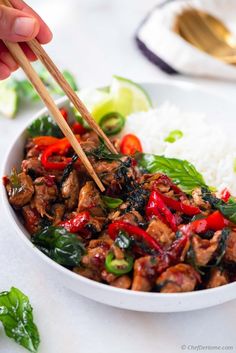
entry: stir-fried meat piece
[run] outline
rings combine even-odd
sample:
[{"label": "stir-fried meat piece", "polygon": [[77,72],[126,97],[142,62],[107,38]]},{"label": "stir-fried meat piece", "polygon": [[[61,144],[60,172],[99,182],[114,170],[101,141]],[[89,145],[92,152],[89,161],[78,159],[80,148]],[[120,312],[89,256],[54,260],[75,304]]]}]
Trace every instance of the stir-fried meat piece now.
[{"label": "stir-fried meat piece", "polygon": [[98,135],[93,131],[86,133],[81,136],[81,140],[80,142],[81,146],[85,152],[89,152],[95,149],[99,146],[100,143]]},{"label": "stir-fried meat piece", "polygon": [[53,178],[45,177],[41,177],[37,178],[34,182],[35,192],[34,197],[31,203],[31,206],[37,210],[41,216],[42,217],[46,216],[50,219],[54,218],[48,214],[50,204],[56,200],[58,194],[58,190],[56,185],[52,179]]},{"label": "stir-fried meat piece", "polygon": [[84,267],[92,269],[93,271],[97,271],[101,273],[102,270],[104,270],[105,259],[108,252],[113,242],[111,239],[98,239],[94,240],[91,240],[87,249],[87,254],[83,256],[82,261],[82,263]]},{"label": "stir-fried meat piece", "polygon": [[151,290],[155,280],[156,272],[157,259],[155,257],[151,256],[145,256],[135,260],[134,265],[134,272],[133,277],[132,290],[139,291],[149,291]]},{"label": "stir-fried meat piece", "polygon": [[24,172],[29,174],[35,177],[44,175],[46,174],[45,170],[42,165],[40,160],[37,158],[29,158],[31,159],[27,159],[23,160],[21,165],[22,169]]},{"label": "stir-fried meat piece", "polygon": [[95,235],[101,231],[106,220],[106,218],[104,217],[98,217],[94,216],[96,217],[90,217],[90,219],[88,223],[85,227],[89,234],[88,233],[88,238],[89,238],[93,235]]},{"label": "stir-fried meat piece", "polygon": [[205,201],[202,196],[202,193],[201,188],[197,188],[193,190],[192,194],[193,200],[196,206],[200,207],[201,209],[206,210],[210,209],[210,206],[209,202]]},{"label": "stir-fried meat piece", "polygon": [[[163,183],[160,178],[163,175],[160,173],[156,173],[154,174],[143,174],[139,180],[139,183],[142,184],[143,188],[147,190],[152,190],[155,182],[155,186],[161,193],[165,193],[169,192],[170,188],[170,186]],[[157,181],[160,180],[160,182]]]},{"label": "stir-fried meat piece", "polygon": [[78,202],[79,190],[79,180],[77,174],[77,173],[74,169],[69,175],[67,179],[63,182],[61,190],[62,197],[65,199],[65,206],[69,211],[74,209],[76,206]]},{"label": "stir-fried meat piece", "polygon": [[62,221],[65,211],[65,205],[61,203],[55,203],[52,207],[53,221],[53,225],[57,225]]},{"label": "stir-fried meat piece", "polygon": [[156,281],[156,285],[160,292],[163,293],[187,292],[194,290],[197,284],[199,276],[197,272],[190,265],[181,263],[174,266],[170,267],[158,277]]},{"label": "stir-fried meat piece", "polygon": [[221,286],[226,284],[229,283],[229,279],[227,274],[226,271],[223,270],[219,268],[213,268],[211,272],[209,282],[208,280],[207,288],[213,288]]},{"label": "stir-fried meat piece", "polygon": [[224,257],[226,261],[235,262],[236,262],[236,232],[231,232],[228,237],[226,242],[226,246],[225,255]]},{"label": "stir-fried meat piece", "polygon": [[[138,225],[143,223],[143,217],[136,211],[130,211],[132,212],[128,212],[122,215],[117,216],[119,215],[114,216],[114,220],[117,220],[132,224],[138,226]],[[118,213],[120,214],[119,210]]]},{"label": "stir-fried meat piece", "polygon": [[175,233],[164,223],[160,220],[156,218],[153,218],[150,222],[148,227],[147,229],[147,233],[148,233],[154,238],[163,246],[166,248],[167,248],[171,245],[175,238]]},{"label": "stir-fried meat piece", "polygon": [[133,211],[137,211],[142,214],[144,214],[145,208],[148,200],[149,194],[149,192],[148,191],[143,189],[138,186],[139,187],[135,187],[132,191],[127,194],[126,198],[126,202],[125,202],[120,206],[120,210],[128,212]]},{"label": "stir-fried meat piece", "polygon": [[95,281],[100,282],[101,280],[101,275],[97,269],[93,270],[89,268],[79,267],[75,267],[74,269],[73,267],[73,272],[74,272],[82,276]]},{"label": "stir-fried meat piece", "polygon": [[115,287],[124,289],[128,289],[130,288],[132,283],[131,278],[127,275],[123,275],[117,278],[113,281],[110,284],[110,285]]},{"label": "stir-fried meat piece", "polygon": [[93,181],[88,181],[81,189],[79,195],[79,197],[78,212],[87,211],[88,211],[94,216],[103,216],[105,215],[103,202],[102,201],[100,194],[95,185]]},{"label": "stir-fried meat piece", "polygon": [[17,175],[15,172],[14,176],[10,177],[7,181],[6,188],[9,198],[10,203],[16,208],[19,208],[29,203],[34,193],[34,188],[32,180],[30,176],[23,172]]},{"label": "stir-fried meat piece", "polygon": [[94,164],[94,168],[99,177],[102,181],[104,185],[108,186],[110,191],[115,194],[119,194],[121,190],[124,191],[131,190],[129,189],[134,188],[135,184],[136,173],[135,169],[132,165],[132,161],[130,157],[123,157],[119,160],[109,161],[104,160],[98,161]]},{"label": "stir-fried meat piece", "polygon": [[117,276],[111,273],[110,273],[104,269],[101,273],[101,277],[103,281],[107,282],[109,284],[113,282],[117,277]]},{"label": "stir-fried meat piece", "polygon": [[192,245],[194,252],[197,266],[203,266],[207,264],[212,258],[214,254],[218,247],[221,236],[221,231],[217,231],[214,235],[210,240],[206,239],[203,239],[197,235],[194,235],[192,239]]},{"label": "stir-fried meat piece", "polygon": [[24,221],[24,224],[27,230],[31,235],[37,232],[40,228],[40,221],[41,219],[39,213],[38,214],[37,210],[33,209],[28,205],[27,205],[22,208],[22,213]]}]

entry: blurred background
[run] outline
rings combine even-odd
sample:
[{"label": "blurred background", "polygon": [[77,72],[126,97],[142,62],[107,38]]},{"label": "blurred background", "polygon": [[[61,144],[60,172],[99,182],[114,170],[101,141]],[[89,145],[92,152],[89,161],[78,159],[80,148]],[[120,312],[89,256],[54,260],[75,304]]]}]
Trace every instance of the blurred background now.
[{"label": "blurred background", "polygon": [[70,69],[77,77],[79,86],[94,85],[110,82],[112,74],[133,78],[137,81],[146,80],[152,80],[156,78],[158,69],[148,62],[140,53],[134,39],[137,29],[147,13],[160,1],[154,0],[63,0],[57,1],[53,0],[47,1],[28,0],[28,4],[38,11],[49,25],[54,35],[53,41],[47,47],[48,52],[60,67]]}]

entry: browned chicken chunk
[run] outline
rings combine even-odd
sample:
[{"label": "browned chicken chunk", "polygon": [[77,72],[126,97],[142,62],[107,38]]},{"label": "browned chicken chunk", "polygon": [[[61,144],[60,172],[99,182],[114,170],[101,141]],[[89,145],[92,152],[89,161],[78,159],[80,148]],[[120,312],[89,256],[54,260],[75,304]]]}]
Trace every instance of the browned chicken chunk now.
[{"label": "browned chicken chunk", "polygon": [[93,216],[100,216],[100,217],[105,215],[103,202],[102,201],[100,194],[95,185],[93,181],[88,181],[81,189],[79,195],[78,213],[79,212],[85,211],[89,211]]},{"label": "browned chicken chunk", "polygon": [[236,232],[231,232],[228,237],[226,243],[225,260],[228,261],[232,262],[236,262]]},{"label": "browned chicken chunk", "polygon": [[208,210],[210,208],[210,204],[202,198],[202,193],[201,188],[197,188],[193,190],[192,194],[193,200],[196,206],[197,206],[205,210]]},{"label": "browned chicken chunk", "polygon": [[34,193],[34,188],[32,180],[30,176],[23,172],[17,175],[16,171],[8,180],[6,185],[6,189],[8,194],[10,203],[16,208],[19,208],[29,203]]},{"label": "browned chicken chunk", "polygon": [[65,211],[65,205],[60,203],[55,203],[52,207],[53,223],[53,225],[57,225],[62,221]]},{"label": "browned chicken chunk", "polygon": [[22,213],[24,221],[24,224],[27,230],[31,235],[37,232],[40,228],[40,221],[41,219],[39,213],[38,214],[37,210],[33,209],[28,205],[27,205],[22,208]]},{"label": "browned chicken chunk", "polygon": [[165,224],[160,220],[156,218],[155,218],[151,220],[147,229],[147,233],[151,235],[154,238],[163,246],[166,248],[167,248],[171,245],[175,238],[175,233]]},{"label": "browned chicken chunk", "polygon": [[203,266],[207,264],[212,258],[214,254],[218,247],[221,236],[221,231],[217,231],[214,235],[210,240],[206,239],[202,239],[200,236],[196,235],[193,236],[192,240],[192,244],[195,255],[196,263],[199,266]]},{"label": "browned chicken chunk", "polygon": [[156,285],[158,286],[161,293],[187,292],[194,290],[197,284],[199,276],[197,272],[190,265],[181,263],[174,266],[170,267],[157,278]]},{"label": "browned chicken chunk", "polygon": [[134,273],[133,277],[132,290],[139,291],[149,291],[151,290],[154,283],[155,278],[156,274],[156,269],[157,261],[155,257],[149,256],[145,256],[135,260],[134,267]]},{"label": "browned chicken chunk", "polygon": [[215,268],[211,270],[210,278],[207,284],[207,288],[213,288],[221,286],[226,284],[229,283],[229,279],[227,274],[226,271],[223,270],[219,268]]},{"label": "browned chicken chunk", "polygon": [[69,211],[74,209],[76,206],[78,202],[79,190],[79,180],[77,174],[75,170],[73,170],[69,175],[67,179],[63,182],[61,190],[61,193],[64,200],[65,198],[65,205],[66,207]]},{"label": "browned chicken chunk", "polygon": [[115,287],[125,289],[129,289],[131,286],[132,281],[131,280],[129,276],[127,275],[123,275],[110,282],[110,285]]},{"label": "browned chicken chunk", "polygon": [[57,197],[58,191],[57,187],[53,180],[53,179],[46,177],[38,177],[34,182],[35,192],[34,197],[31,203],[31,206],[37,210],[41,216],[42,217],[46,216],[50,219],[54,219],[53,218],[52,216],[48,214],[50,207],[51,202],[55,201]]}]

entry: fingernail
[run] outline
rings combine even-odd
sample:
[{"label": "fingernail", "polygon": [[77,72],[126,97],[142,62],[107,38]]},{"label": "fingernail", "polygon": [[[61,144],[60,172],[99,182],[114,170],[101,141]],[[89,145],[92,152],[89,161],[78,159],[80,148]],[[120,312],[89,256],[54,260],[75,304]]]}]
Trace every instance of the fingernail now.
[{"label": "fingernail", "polygon": [[13,30],[15,34],[21,36],[26,37],[30,37],[33,33],[35,29],[36,22],[33,18],[27,17],[20,17],[16,19],[13,26]]}]

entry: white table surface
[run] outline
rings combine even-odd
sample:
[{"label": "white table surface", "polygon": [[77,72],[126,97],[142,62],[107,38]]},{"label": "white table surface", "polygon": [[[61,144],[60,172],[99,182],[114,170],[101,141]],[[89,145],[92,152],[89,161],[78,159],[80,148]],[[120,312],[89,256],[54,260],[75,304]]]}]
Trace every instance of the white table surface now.
[{"label": "white table surface", "polygon": [[[123,352],[136,353],[152,353],[156,352],[175,353],[183,351],[182,345],[187,345],[186,351],[197,351],[192,346],[199,346],[198,350],[207,351],[200,346],[233,346],[230,352],[236,352],[236,338],[235,334],[236,320],[236,300],[220,306],[201,311],[173,314],[148,314],[115,309],[86,299],[64,288],[38,266],[38,263],[19,241],[10,224],[5,218],[4,212],[0,204],[0,290],[6,290],[14,285],[28,294],[34,309],[34,313],[41,335],[40,353],[119,353]],[[137,26],[145,14],[157,2],[153,0],[44,0],[40,1],[32,0],[28,2],[39,11],[51,26],[54,33],[53,43],[47,49],[61,67],[70,68],[76,75],[81,86],[108,84],[112,74],[122,75],[138,81],[156,81],[161,78],[166,80],[175,79],[166,76],[144,58],[137,49],[133,39]],[[33,113],[25,110],[13,122],[0,118],[0,163],[1,165],[7,148],[20,128],[24,125]],[[199,84],[206,85],[223,94],[235,95],[234,84],[203,80],[198,80]],[[14,353],[26,351],[7,338],[0,328],[0,353]],[[208,349],[215,353],[220,349]],[[190,77],[184,80],[191,81]]]}]

